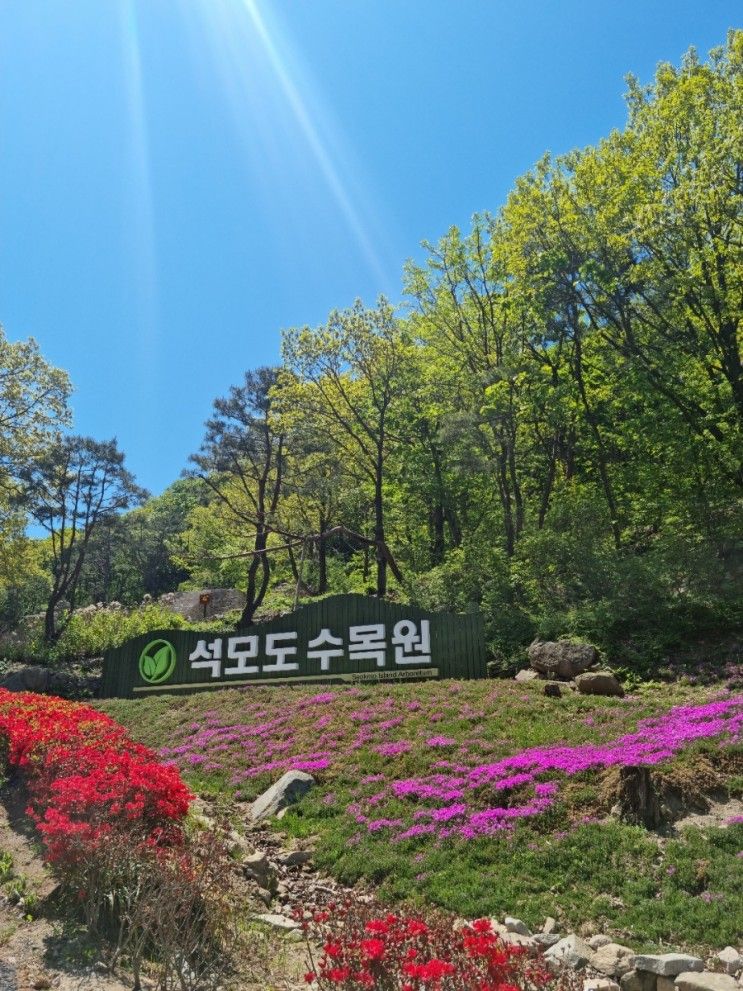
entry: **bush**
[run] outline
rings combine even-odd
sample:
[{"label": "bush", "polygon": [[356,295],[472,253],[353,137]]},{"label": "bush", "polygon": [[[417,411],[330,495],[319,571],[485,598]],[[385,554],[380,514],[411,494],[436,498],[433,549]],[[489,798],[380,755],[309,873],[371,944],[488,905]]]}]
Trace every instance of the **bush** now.
[{"label": "bush", "polygon": [[525,948],[502,942],[487,918],[455,928],[451,917],[439,915],[426,918],[391,913],[381,917],[365,913],[350,902],[342,907],[316,912],[307,930],[322,941],[323,954],[304,978],[309,983],[316,983],[320,989],[349,989],[368,988],[383,991],[420,991],[433,988],[443,991],[512,991],[565,987],[571,981],[566,976],[555,977],[536,959],[529,956]]}]

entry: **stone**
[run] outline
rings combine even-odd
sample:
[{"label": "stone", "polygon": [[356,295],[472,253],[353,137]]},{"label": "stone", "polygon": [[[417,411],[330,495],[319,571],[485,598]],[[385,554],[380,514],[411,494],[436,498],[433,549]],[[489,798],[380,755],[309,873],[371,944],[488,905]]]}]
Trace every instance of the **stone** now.
[{"label": "stone", "polygon": [[675,984],[673,978],[669,977],[658,976],[656,982],[656,991],[675,991]]},{"label": "stone", "polygon": [[311,851],[303,850],[296,850],[283,855],[277,858],[278,863],[284,866],[300,866],[309,863],[312,859],[312,855]]},{"label": "stone", "polygon": [[287,933],[295,931],[300,928],[298,923],[293,920],[281,915],[272,913],[267,913],[263,914],[259,914],[255,917],[260,921],[276,929]]},{"label": "stone", "polygon": [[598,662],[598,653],[595,647],[586,643],[578,643],[567,641],[547,642],[535,641],[528,649],[530,667],[543,674],[568,680],[588,669]]},{"label": "stone", "polygon": [[[610,941],[598,947],[590,961],[590,967],[609,977],[621,977],[633,968],[635,955],[632,949]],[[593,942],[589,940],[589,946]]]},{"label": "stone", "polygon": [[246,857],[243,863],[243,871],[246,876],[257,881],[260,887],[267,888],[271,886],[270,882],[274,873],[273,867],[266,854],[262,851],[259,851]]},{"label": "stone", "polygon": [[557,924],[556,920],[552,917],[547,917],[542,927],[542,933],[547,934],[551,934],[555,933],[557,928]]},{"label": "stone", "polygon": [[546,697],[555,698],[562,698],[562,693],[560,685],[554,682],[549,682],[543,686],[543,693]]},{"label": "stone", "polygon": [[612,696],[624,697],[624,689],[615,676],[611,671],[602,670],[579,674],[575,679],[579,693],[591,695]]},{"label": "stone", "polygon": [[522,683],[538,680],[540,676],[538,671],[531,669],[521,669],[515,676],[515,681]]},{"label": "stone", "polygon": [[583,991],[620,991],[620,985],[606,977],[591,977],[583,981]]},{"label": "stone", "polygon": [[31,692],[42,693],[48,690],[51,673],[47,668],[36,665],[28,665],[6,675],[0,682],[1,687],[13,692]]},{"label": "stone", "polygon": [[259,821],[274,816],[282,809],[299,801],[315,784],[315,779],[304,771],[288,771],[273,785],[254,801],[250,807],[249,814],[253,821]]},{"label": "stone", "polygon": [[569,935],[547,950],[544,955],[545,961],[567,967],[576,970],[585,966],[593,955],[594,951],[586,942],[576,935]]},{"label": "stone", "polygon": [[621,977],[620,982],[621,991],[655,991],[656,987],[656,975],[647,971],[639,971],[634,969],[629,971]]},{"label": "stone", "polygon": [[595,950],[597,950],[611,943],[613,941],[607,936],[599,934],[590,937],[587,941],[589,945]]},{"label": "stone", "polygon": [[559,942],[562,937],[556,933],[536,933],[533,938],[540,946],[548,948]]},{"label": "stone", "polygon": [[703,962],[700,958],[686,954],[678,953],[668,953],[660,955],[637,955],[634,960],[634,969],[641,971],[648,971],[657,975],[668,977],[674,977],[685,972],[701,972],[704,968]]},{"label": "stone", "polygon": [[736,975],[743,967],[743,957],[733,946],[727,946],[713,957],[713,960],[717,962],[728,975]]},{"label": "stone", "polygon": [[655,829],[663,823],[663,808],[649,768],[641,765],[627,765],[619,769],[618,801],[613,811],[622,821],[643,826],[647,829]]},{"label": "stone", "polygon": [[267,888],[259,887],[257,892],[258,896],[267,908],[270,908],[273,900],[273,897],[271,893]]},{"label": "stone", "polygon": [[739,991],[740,986],[732,975],[714,972],[688,971],[679,973],[675,981],[675,988],[679,991]]},{"label": "stone", "polygon": [[531,937],[532,933],[523,921],[517,918],[509,916],[504,917],[504,924],[508,932],[518,934],[524,936]]}]

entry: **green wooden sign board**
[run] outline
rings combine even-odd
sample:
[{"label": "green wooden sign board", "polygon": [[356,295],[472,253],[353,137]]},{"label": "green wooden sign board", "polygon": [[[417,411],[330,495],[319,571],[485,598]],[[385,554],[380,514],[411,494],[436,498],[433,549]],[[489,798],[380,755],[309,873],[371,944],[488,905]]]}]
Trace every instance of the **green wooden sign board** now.
[{"label": "green wooden sign board", "polygon": [[359,595],[338,595],[314,602],[275,620],[224,634],[197,630],[167,630],[150,632],[107,652],[104,659],[102,697],[135,697],[155,693],[182,692],[266,683],[397,681],[433,678],[474,678],[487,677],[482,617],[477,613],[460,615],[435,613]]}]

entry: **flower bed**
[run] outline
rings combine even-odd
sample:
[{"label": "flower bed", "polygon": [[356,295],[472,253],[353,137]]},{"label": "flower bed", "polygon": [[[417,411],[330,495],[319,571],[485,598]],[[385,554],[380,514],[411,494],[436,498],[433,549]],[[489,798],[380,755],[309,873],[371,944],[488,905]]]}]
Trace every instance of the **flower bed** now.
[{"label": "flower bed", "polygon": [[322,954],[304,980],[322,989],[387,989],[391,991],[522,991],[566,986],[570,978],[552,974],[522,947],[503,943],[494,930],[490,919],[481,919],[455,929],[449,916],[433,916],[425,920],[419,917],[391,913],[383,916],[365,915],[355,907],[348,905],[315,913],[312,922],[305,924],[306,929],[322,943]]},{"label": "flower bed", "polygon": [[30,693],[13,693],[0,689],[0,738],[6,739],[8,765],[21,773],[30,791],[29,811],[43,839],[47,858],[64,876],[102,844],[122,837],[132,850],[138,846],[161,847],[179,845],[183,839],[181,825],[192,797],[175,768],[163,766],[153,751],[132,741],[125,729],[109,717],[85,705]]},{"label": "flower bed", "polygon": [[[743,697],[727,694],[702,704],[677,706],[648,718],[631,719],[638,707],[632,699],[575,701],[575,705],[596,705],[595,714],[575,721],[558,744],[509,748],[508,732],[513,723],[514,689],[493,688],[477,709],[466,697],[466,690],[454,683],[431,694],[428,704],[415,699],[403,704],[402,695],[364,693],[355,688],[282,699],[280,706],[242,696],[240,716],[229,720],[223,710],[206,711],[199,721],[183,725],[184,743],[160,751],[185,771],[222,772],[241,795],[250,798],[256,787],[289,769],[304,770],[333,781],[355,767],[374,770],[358,776],[343,810],[358,826],[357,840],[366,834],[397,842],[419,838],[466,840],[508,832],[520,821],[535,819],[555,806],[568,779],[585,771],[638,764],[653,765],[670,760],[698,740],[715,740],[721,748],[740,741],[743,728]],[[527,704],[538,706],[540,699],[526,695]],[[447,732],[432,733],[432,724],[447,728]]]}]

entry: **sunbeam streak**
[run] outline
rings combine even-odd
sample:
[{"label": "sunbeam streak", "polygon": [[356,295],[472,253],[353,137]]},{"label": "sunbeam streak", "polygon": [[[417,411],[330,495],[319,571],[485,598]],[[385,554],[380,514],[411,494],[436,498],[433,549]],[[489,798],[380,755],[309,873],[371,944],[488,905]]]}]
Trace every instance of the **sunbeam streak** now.
[{"label": "sunbeam streak", "polygon": [[153,201],[141,48],[137,21],[136,0],[120,0],[119,7],[121,46],[130,141],[128,151],[130,180],[128,225],[134,249],[132,253],[135,260],[135,277],[137,285],[137,340],[143,363],[143,369],[153,369],[157,339],[155,331],[157,322],[156,305],[156,263]]},{"label": "sunbeam streak", "polygon": [[[202,19],[199,35],[203,50],[203,38],[209,38],[213,52],[214,66],[221,76],[227,99],[231,101],[245,144],[254,163],[260,184],[267,187],[291,171],[295,192],[305,178],[297,172],[307,172],[307,160],[313,161],[364,261],[380,288],[388,288],[398,281],[389,274],[397,267],[388,244],[388,232],[381,223],[379,207],[369,208],[367,194],[362,187],[359,167],[348,162],[350,158],[329,115],[324,109],[298,58],[269,8],[255,0],[205,0],[198,8]],[[184,15],[193,14],[193,7],[187,4]]]}]

